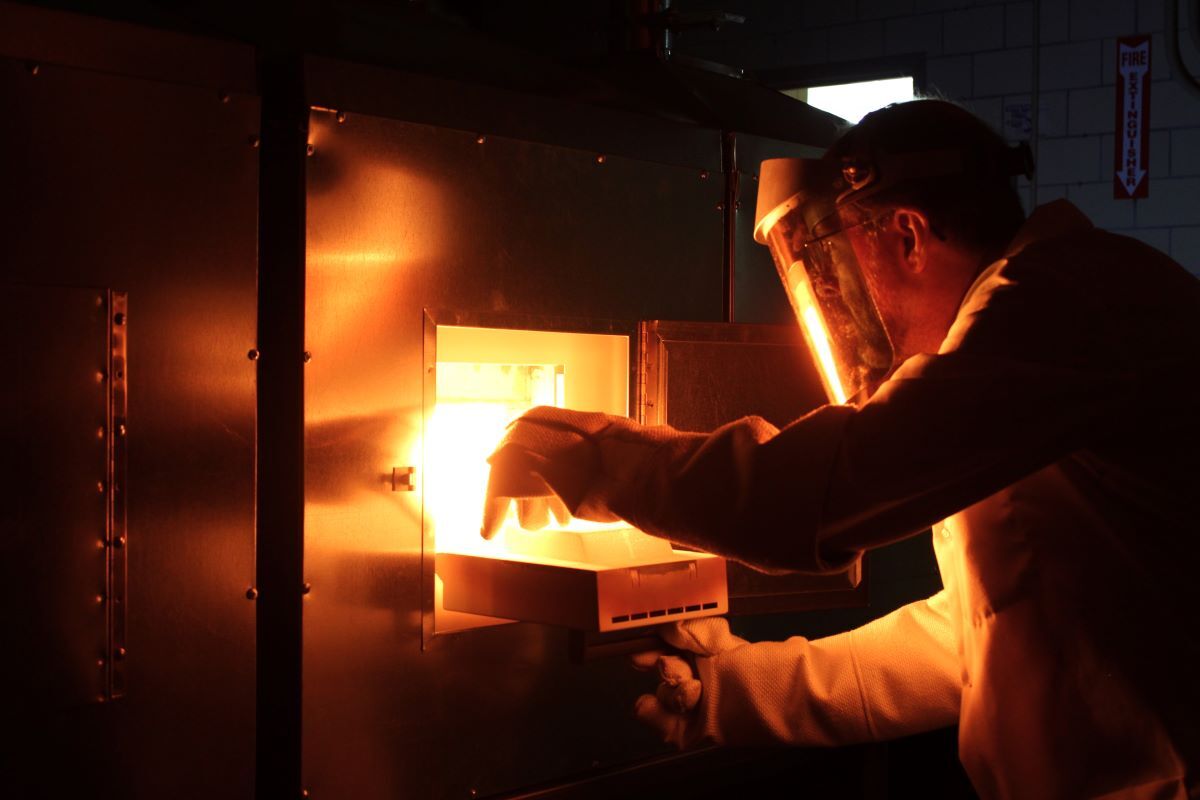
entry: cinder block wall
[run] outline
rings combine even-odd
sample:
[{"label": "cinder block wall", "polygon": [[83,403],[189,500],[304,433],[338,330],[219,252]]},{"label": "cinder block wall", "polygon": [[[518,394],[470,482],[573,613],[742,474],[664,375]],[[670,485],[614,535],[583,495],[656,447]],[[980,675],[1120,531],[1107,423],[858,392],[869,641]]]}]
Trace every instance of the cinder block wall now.
[{"label": "cinder block wall", "polygon": [[[913,54],[924,64],[927,91],[964,103],[1012,141],[1031,138],[1032,97],[1037,91],[1037,172],[1034,185],[1022,184],[1028,206],[1067,196],[1099,226],[1136,237],[1170,254],[1200,276],[1200,92],[1176,67],[1167,33],[1171,0],[1046,0],[1015,2],[988,0],[723,0],[718,7],[747,16],[746,25],[725,27],[720,32],[689,32],[678,37],[678,52],[760,71],[815,65],[846,64]],[[1150,196],[1142,201],[1113,199],[1116,36],[1152,34]],[[677,7],[705,6],[698,0],[683,0]]]}]

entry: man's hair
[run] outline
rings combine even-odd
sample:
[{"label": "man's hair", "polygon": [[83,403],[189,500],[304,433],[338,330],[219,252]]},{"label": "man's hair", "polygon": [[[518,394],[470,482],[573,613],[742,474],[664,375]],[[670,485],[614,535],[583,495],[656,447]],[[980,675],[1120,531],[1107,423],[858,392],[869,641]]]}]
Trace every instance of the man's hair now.
[{"label": "man's hair", "polygon": [[957,152],[965,169],[957,174],[910,179],[865,198],[861,204],[875,210],[908,205],[925,213],[937,234],[955,238],[995,258],[1000,255],[1026,217],[1008,168],[1013,155],[1003,139],[985,123],[963,108],[944,100],[924,99],[891,105],[871,113],[841,136],[825,155],[839,163],[874,164],[882,157],[914,153]]}]

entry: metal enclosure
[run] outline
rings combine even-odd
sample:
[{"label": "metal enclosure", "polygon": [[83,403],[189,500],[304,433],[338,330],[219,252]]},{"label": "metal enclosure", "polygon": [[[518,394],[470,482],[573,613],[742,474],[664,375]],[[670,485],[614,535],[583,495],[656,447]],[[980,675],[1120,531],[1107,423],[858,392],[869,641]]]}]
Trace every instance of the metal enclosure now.
[{"label": "metal enclosure", "polygon": [[[4,683],[22,702],[10,703],[0,769],[6,794],[13,797],[248,798],[254,793],[254,605],[244,596],[254,577],[254,366],[245,355],[255,346],[257,153],[247,142],[259,125],[252,50],[4,3],[0,8],[0,175],[0,228],[7,298],[4,344],[9,376],[4,408],[41,406],[34,417],[6,414],[0,429],[5,442],[4,641],[19,648],[23,613],[53,628],[67,650],[25,649],[6,660],[18,679]],[[7,562],[30,543],[21,543],[22,520],[41,520],[38,536],[51,535],[75,549],[80,570],[51,577]],[[109,288],[127,293],[127,367],[109,356],[118,307],[110,304]],[[127,370],[127,437],[120,438],[118,377]],[[71,688],[57,678],[86,660],[92,672]],[[100,686],[124,646],[123,683]],[[120,481],[121,446],[127,443],[127,481]],[[127,533],[119,530],[121,498],[126,501]],[[119,548],[127,559],[127,581],[121,581]],[[117,637],[124,607],[125,642]]]},{"label": "metal enclosure", "polygon": [[[621,660],[572,666],[566,630],[522,623],[437,637],[437,646],[422,651],[422,515],[419,471],[416,492],[391,492],[392,467],[421,465],[423,322],[426,308],[623,319],[664,316],[717,320],[721,312],[721,183],[705,174],[712,162],[683,166],[503,137],[489,130],[483,119],[470,131],[376,117],[318,95],[313,100],[346,113],[314,111],[310,123],[306,340],[312,359],[306,370],[306,574],[311,587],[304,608],[304,786],[315,797],[470,797],[535,785],[601,766],[628,762],[663,750],[624,708],[645,687]],[[718,135],[681,129],[681,140],[707,138],[719,165]],[[536,116],[537,108],[508,107],[509,114]],[[420,82],[393,77],[383,88]]]},{"label": "metal enclosure", "polygon": [[422,559],[422,418],[428,365],[421,355],[426,311],[461,319],[576,318],[577,330],[591,330],[597,320],[684,319],[718,324],[723,316],[726,227],[721,133],[429,79],[315,59],[307,62],[310,97],[307,221],[305,422],[305,564],[303,706],[303,786],[314,797],[472,797],[514,791],[660,755],[664,747],[629,717],[628,704],[649,685],[620,658],[570,664],[568,631],[522,622],[429,636],[430,558]]}]

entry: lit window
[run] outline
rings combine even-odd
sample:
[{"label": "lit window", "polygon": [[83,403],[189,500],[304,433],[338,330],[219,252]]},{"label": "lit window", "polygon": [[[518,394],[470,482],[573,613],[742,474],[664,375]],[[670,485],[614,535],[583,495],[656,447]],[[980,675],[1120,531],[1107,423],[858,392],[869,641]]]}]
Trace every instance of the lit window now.
[{"label": "lit window", "polygon": [[868,113],[893,103],[909,101],[914,98],[913,77],[901,77],[851,83],[784,89],[784,93],[847,120],[851,123],[856,123]]}]

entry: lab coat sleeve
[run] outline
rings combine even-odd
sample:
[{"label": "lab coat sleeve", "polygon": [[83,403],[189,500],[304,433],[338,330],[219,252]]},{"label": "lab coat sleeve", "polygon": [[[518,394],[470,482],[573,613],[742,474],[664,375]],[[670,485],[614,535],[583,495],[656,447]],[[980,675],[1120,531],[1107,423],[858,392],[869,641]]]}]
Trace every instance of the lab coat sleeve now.
[{"label": "lab coat sleeve", "polygon": [[769,570],[831,572],[847,568],[864,550],[909,536],[1076,450],[1134,405],[1133,399],[1150,378],[1104,360],[1104,348],[1088,349],[1103,310],[1063,304],[1068,292],[1034,269],[1022,283],[1001,271],[971,295],[939,353],[909,358],[863,407],[826,405],[779,431],[761,418],[748,417],[704,435],[614,423],[597,436],[599,477],[591,482],[583,508],[602,508],[651,533]]},{"label": "lab coat sleeve", "polygon": [[778,744],[829,746],[890,739],[956,724],[962,692],[957,649],[944,591],[928,599],[910,604],[857,629],[813,641],[797,637],[783,642],[744,643],[709,657],[696,658],[703,690],[699,724],[702,739],[731,745]]}]

